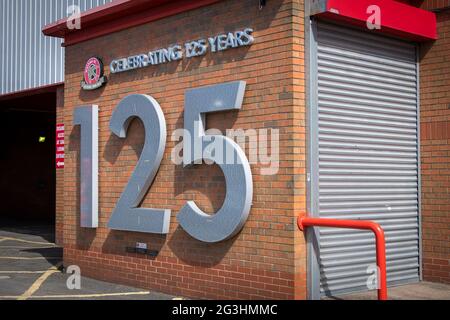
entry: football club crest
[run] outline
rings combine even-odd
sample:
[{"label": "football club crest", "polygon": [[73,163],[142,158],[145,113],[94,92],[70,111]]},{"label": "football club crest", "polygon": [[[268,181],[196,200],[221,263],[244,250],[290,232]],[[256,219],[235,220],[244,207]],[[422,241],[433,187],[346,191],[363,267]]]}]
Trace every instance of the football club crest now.
[{"label": "football club crest", "polygon": [[107,82],[107,78],[103,75],[104,67],[102,62],[99,58],[93,57],[87,61],[84,71],[84,78],[81,83],[81,87],[85,90],[94,90],[99,88]]}]

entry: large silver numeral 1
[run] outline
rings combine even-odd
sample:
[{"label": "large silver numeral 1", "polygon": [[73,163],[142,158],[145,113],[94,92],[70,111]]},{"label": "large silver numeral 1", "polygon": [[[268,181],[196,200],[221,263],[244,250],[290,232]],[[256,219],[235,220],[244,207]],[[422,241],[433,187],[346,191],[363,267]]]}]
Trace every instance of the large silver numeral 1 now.
[{"label": "large silver numeral 1", "polygon": [[74,112],[74,125],[80,125],[80,200],[80,226],[86,228],[98,228],[98,105],[92,105],[90,106],[77,107]]},{"label": "large silver numeral 1", "polygon": [[[216,135],[210,136],[205,136],[205,114],[214,112],[239,109],[241,108],[245,91],[246,83],[242,81],[234,82],[188,90],[185,95],[185,112],[184,116],[185,130],[189,132],[189,136],[185,136],[183,142],[183,159],[184,165],[199,164],[204,160],[208,160],[219,165],[225,177],[227,191],[224,203],[220,210],[213,215],[209,215],[200,210],[194,201],[189,201],[181,210],[177,218],[183,229],[193,237],[204,242],[214,243],[229,239],[238,233],[246,223],[251,206],[253,194],[253,184],[250,166],[245,154],[238,144],[228,137]],[[208,144],[212,139],[216,145],[223,145],[222,152],[208,152]],[[200,151],[196,147],[199,143],[202,147]],[[225,161],[229,159],[234,159],[234,161]]]},{"label": "large silver numeral 1", "polygon": [[131,231],[151,233],[166,234],[169,232],[170,217],[171,211],[167,209],[160,209],[138,208],[151,185],[155,177],[161,163],[165,148],[166,142],[166,124],[164,116],[160,106],[152,96],[136,94],[125,97],[119,104],[113,113],[110,123],[110,128],[112,132],[121,138],[125,138],[130,124],[134,118],[138,118],[143,122],[145,130],[145,143],[138,163],[127,186],[120,198],[113,212],[108,225],[109,228],[117,230]]}]

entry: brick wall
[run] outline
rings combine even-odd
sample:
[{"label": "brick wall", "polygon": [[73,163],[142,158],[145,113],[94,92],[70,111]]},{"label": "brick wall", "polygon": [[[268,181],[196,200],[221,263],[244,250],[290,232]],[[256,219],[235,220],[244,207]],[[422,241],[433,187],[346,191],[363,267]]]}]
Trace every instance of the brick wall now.
[{"label": "brick wall", "polygon": [[[450,90],[450,11],[437,14],[439,39],[434,43],[422,45],[421,69],[421,149],[422,207],[423,271],[424,279],[430,281],[450,283]],[[429,1],[441,6],[444,1]],[[429,9],[430,2],[426,5]]]},{"label": "brick wall", "polygon": [[305,83],[306,79],[305,58],[305,1],[294,1],[293,8],[293,70],[293,103],[294,107],[293,112],[293,132],[291,144],[292,144],[292,156],[291,156],[293,168],[292,177],[293,182],[294,228],[295,264],[295,291],[294,297],[298,299],[305,299],[307,295],[307,254],[304,234],[298,231],[296,224],[296,220],[299,214],[306,212],[306,161],[307,157],[306,136],[307,129],[306,120],[307,109],[306,108],[306,100]]},{"label": "brick wall", "polygon": [[[303,0],[275,0],[267,2],[267,6],[260,11],[256,0],[227,0],[220,3],[74,45],[66,48],[65,102],[63,116],[66,127],[66,157],[64,173],[64,264],[79,264],[84,275],[187,297],[226,299],[281,299],[306,298],[305,245],[303,236],[295,227],[296,215],[305,209],[305,156],[303,23],[304,19]],[[208,127],[224,130],[228,128],[241,129],[275,128],[280,130],[280,168],[278,174],[271,176],[260,175],[260,170],[264,165],[252,165],[254,188],[253,204],[248,221],[240,234],[231,240],[216,244],[205,244],[193,239],[177,225],[176,215],[187,201],[194,200],[203,211],[211,213],[220,209],[224,195],[224,179],[218,167],[202,165],[184,169],[171,163],[170,155],[176,143],[170,140],[173,130],[183,127],[184,91],[190,88],[236,80],[246,80],[247,88],[242,111],[207,115]],[[126,139],[120,140],[109,131],[109,122],[112,112],[120,100],[132,93],[151,94],[161,105],[167,122],[168,136],[166,149],[160,169],[142,205],[146,207],[166,208],[172,210],[170,233],[166,236],[116,231],[106,228],[111,213],[135,166],[143,143],[143,127],[139,121],[133,121]],[[222,33],[239,30],[247,27],[254,27],[256,42],[252,46],[187,60],[111,75],[106,65],[109,82],[106,87],[92,92],[81,91],[80,84],[85,63],[92,56],[99,56],[108,65],[114,59]],[[79,127],[72,127],[74,107],[87,104],[98,104],[100,108],[99,151],[99,228],[95,230],[79,228]],[[126,252],[126,246],[134,246],[137,241],[147,243],[150,249],[159,251],[157,258],[147,258]]]},{"label": "brick wall", "polygon": [[419,4],[421,8],[429,10],[435,9],[439,9],[447,7],[450,7],[450,0],[413,0],[413,4],[415,2],[418,6]]},{"label": "brick wall", "polygon": [[395,0],[395,1],[404,3],[409,4],[413,6],[419,7],[426,10],[430,10],[439,9],[443,8],[450,7],[450,0]]}]

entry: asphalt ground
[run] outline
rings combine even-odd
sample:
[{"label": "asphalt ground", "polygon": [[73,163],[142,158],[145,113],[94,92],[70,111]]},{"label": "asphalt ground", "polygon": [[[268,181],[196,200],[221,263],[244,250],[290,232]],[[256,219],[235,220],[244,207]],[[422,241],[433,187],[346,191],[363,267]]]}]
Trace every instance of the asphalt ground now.
[{"label": "asphalt ground", "polygon": [[[404,285],[388,288],[388,296],[389,300],[450,300],[450,285],[423,281],[418,283]],[[375,291],[366,292],[355,293],[334,297],[328,297],[324,300],[377,300],[377,292]]]},{"label": "asphalt ground", "polygon": [[23,223],[16,225],[2,221],[0,225],[0,300],[25,300],[29,299],[36,300],[105,300],[182,300],[180,298],[146,290],[100,281],[86,277],[81,274],[80,283],[80,289],[69,289],[67,281],[71,275],[65,272],[62,267],[62,249],[54,244],[54,234],[52,225],[27,224]]},{"label": "asphalt ground", "polygon": [[[85,277],[81,273],[80,289],[70,290],[67,285],[67,281],[71,275],[65,272],[62,267],[62,249],[54,244],[54,238],[53,225],[43,225],[31,222],[21,223],[0,220],[0,300],[129,300],[183,300],[183,298],[97,280]],[[389,288],[388,292],[390,300],[450,300],[450,285],[425,282]],[[377,299],[376,291],[367,292],[324,298],[335,300],[373,300]]]}]

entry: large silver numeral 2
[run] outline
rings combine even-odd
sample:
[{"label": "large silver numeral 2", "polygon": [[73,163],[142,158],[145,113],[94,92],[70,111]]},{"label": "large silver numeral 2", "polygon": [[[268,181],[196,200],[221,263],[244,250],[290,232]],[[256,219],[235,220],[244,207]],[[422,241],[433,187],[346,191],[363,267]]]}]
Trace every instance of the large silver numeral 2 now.
[{"label": "large silver numeral 2", "polygon": [[[214,243],[229,239],[238,233],[244,225],[248,217],[252,202],[253,192],[252,176],[250,166],[245,154],[238,144],[228,137],[216,135],[209,136],[205,135],[205,115],[209,113],[228,110],[235,110],[241,108],[245,91],[246,83],[242,81],[228,83],[188,90],[185,95],[185,113],[184,117],[185,129],[189,134],[183,139],[183,159],[184,165],[201,164],[203,160],[208,160],[216,163],[222,170],[225,178],[227,191],[224,203],[220,210],[213,215],[209,215],[200,210],[194,201],[189,201],[181,210],[177,218],[183,229],[193,237],[204,242]],[[211,141],[217,146],[221,144],[223,152],[214,151],[208,146]],[[202,145],[201,150],[195,146]]]},{"label": "large silver numeral 2", "polygon": [[138,163],[127,186],[120,198],[113,212],[108,225],[110,229],[129,231],[163,234],[167,234],[169,231],[170,217],[171,211],[167,209],[160,209],[138,208],[151,185],[155,177],[161,163],[165,148],[166,142],[166,124],[164,116],[160,106],[156,100],[147,95],[136,94],[128,96],[121,101],[113,113],[110,123],[110,128],[112,132],[121,138],[126,138],[128,128],[133,118],[138,118],[143,122],[145,130],[145,143]]}]

